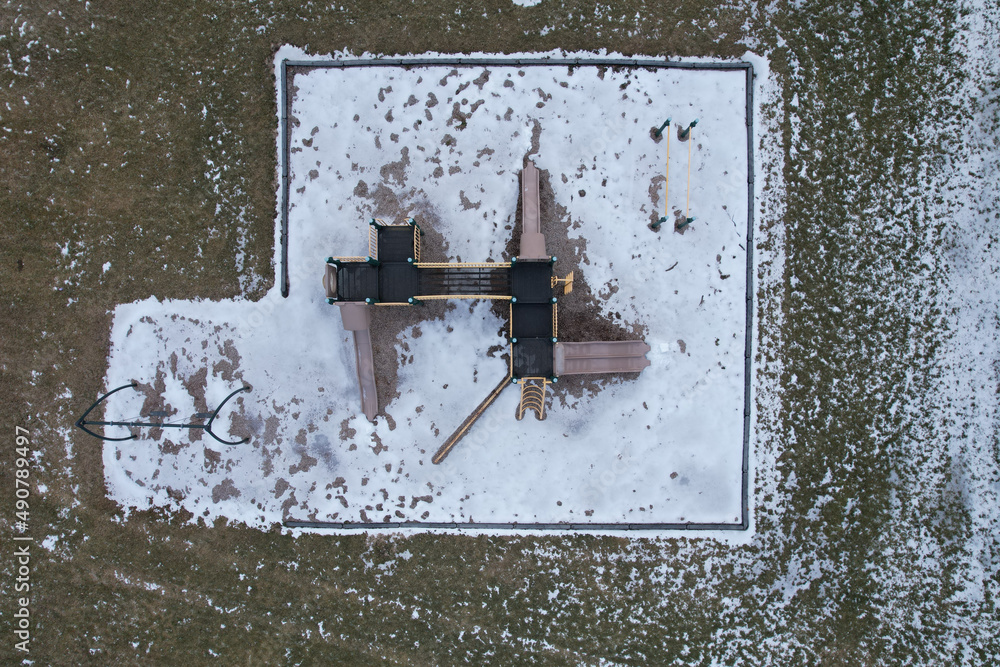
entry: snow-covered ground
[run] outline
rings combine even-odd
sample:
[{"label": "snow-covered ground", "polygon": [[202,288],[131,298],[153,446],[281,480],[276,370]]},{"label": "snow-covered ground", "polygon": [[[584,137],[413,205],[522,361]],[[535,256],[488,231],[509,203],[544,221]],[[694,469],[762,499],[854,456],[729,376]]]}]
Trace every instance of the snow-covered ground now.
[{"label": "snow-covered ground", "polygon": [[[261,302],[149,301],[123,305],[115,311],[107,384],[154,383],[149,393],[120,392],[109,402],[106,418],[136,417],[146,396],[161,396],[179,419],[210,409],[245,380],[254,390],[234,400],[216,431],[253,436],[249,444],[227,447],[200,433],[143,431],[139,440],[104,445],[108,494],[125,507],[178,506],[209,519],[220,516],[262,527],[289,518],[329,521],[590,522],[740,522],[744,410],[744,364],[748,173],[744,72],[511,66],[317,69],[295,75],[292,101],[289,236],[290,296],[282,299],[277,285]],[[507,371],[506,356],[489,349],[505,344],[504,325],[484,302],[461,302],[442,320],[428,320],[403,332],[396,345],[399,395],[371,425],[360,412],[352,344],[336,309],[324,303],[320,280],[326,255],[366,255],[367,222],[386,202],[442,235],[450,261],[501,261],[514,224],[522,160],[527,153],[549,177],[556,204],[565,208],[569,221],[542,219],[543,232],[587,241],[580,270],[600,301],[593,314],[645,331],[651,365],[637,380],[611,381],[600,392],[549,404],[545,421],[513,419],[518,389],[508,389],[441,466],[432,466],[429,456]],[[690,168],[690,212],[698,219],[684,235],[672,231],[673,218],[656,234],[645,226],[664,211],[665,141],[654,142],[649,131],[669,116],[684,125],[698,117],[688,163],[688,144],[671,140],[669,207],[685,209]],[[275,58],[304,56],[285,48]],[[580,340],[560,326],[561,340]]]}]

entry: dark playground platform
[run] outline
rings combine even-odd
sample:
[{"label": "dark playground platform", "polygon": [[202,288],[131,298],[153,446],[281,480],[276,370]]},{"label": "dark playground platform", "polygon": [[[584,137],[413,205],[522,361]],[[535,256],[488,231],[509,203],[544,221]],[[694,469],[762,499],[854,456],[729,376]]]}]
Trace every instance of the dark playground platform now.
[{"label": "dark playground platform", "polygon": [[513,259],[510,263],[454,264],[424,263],[419,262],[421,229],[414,223],[403,225],[381,225],[372,222],[372,256],[361,258],[329,259],[326,280],[336,295],[330,302],[393,305],[417,305],[423,300],[450,298],[506,299],[510,301],[510,335],[512,347],[512,378],[553,377],[553,353],[556,329],[553,278],[554,259]]},{"label": "dark playground platform", "polygon": [[513,262],[510,269],[512,290],[511,311],[512,377],[553,377],[553,350],[555,342],[555,332],[554,311],[556,307],[552,284],[553,262],[544,260],[522,260]]}]

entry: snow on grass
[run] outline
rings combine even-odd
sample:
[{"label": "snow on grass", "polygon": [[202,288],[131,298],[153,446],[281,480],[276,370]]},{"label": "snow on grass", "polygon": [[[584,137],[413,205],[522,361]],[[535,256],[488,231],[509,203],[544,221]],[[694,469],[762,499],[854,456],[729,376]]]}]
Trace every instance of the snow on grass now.
[{"label": "snow on grass", "polygon": [[[180,505],[200,518],[224,517],[263,527],[286,518],[343,521],[574,522],[739,522],[743,431],[747,176],[744,73],[732,72],[503,66],[454,68],[446,67],[319,69],[296,74],[292,109],[289,235],[290,296],[283,300],[275,287],[261,302],[139,302],[116,309],[107,382],[109,389],[134,379],[149,386],[115,395],[105,415],[119,418],[166,407],[177,420],[209,409],[245,381],[254,386],[222,413],[216,429],[224,439],[253,435],[247,445],[225,446],[196,431],[143,431],[139,440],[106,444],[104,458],[109,495],[124,506]],[[515,219],[520,169],[528,153],[547,176],[564,220],[543,219],[543,233],[585,240],[580,270],[598,298],[593,314],[645,333],[651,365],[637,380],[611,380],[597,393],[550,403],[545,421],[513,419],[518,388],[508,389],[441,466],[431,465],[429,456],[506,372],[504,323],[485,302],[458,302],[443,320],[427,320],[397,337],[398,396],[372,425],[360,414],[351,343],[336,309],[325,305],[319,283],[326,255],[366,255],[367,219],[383,214],[412,215],[443,238],[445,252],[452,261],[502,261]],[[690,210],[697,220],[683,235],[672,232],[673,217],[655,234],[645,226],[664,212],[665,141],[654,142],[649,131],[669,115],[679,125],[700,118],[691,146],[671,139],[669,209],[687,210],[687,169],[691,169]],[[276,58],[303,56],[287,47]],[[580,340],[561,328],[561,340]]]}]

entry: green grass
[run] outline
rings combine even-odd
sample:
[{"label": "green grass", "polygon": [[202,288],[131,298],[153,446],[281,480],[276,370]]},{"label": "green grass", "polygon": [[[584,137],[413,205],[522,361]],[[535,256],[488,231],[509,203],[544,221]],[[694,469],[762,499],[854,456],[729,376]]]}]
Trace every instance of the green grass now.
[{"label": "green grass", "polygon": [[[995,599],[965,607],[953,600],[968,569],[961,548],[970,526],[930,398],[944,315],[935,307],[937,275],[926,276],[919,261],[925,253],[940,253],[941,226],[928,206],[951,149],[945,129],[965,117],[947,101],[962,70],[952,45],[958,14],[953,3],[862,3],[854,14],[831,2],[764,15],[748,6],[689,2],[670,7],[627,2],[597,11],[595,3],[545,1],[532,9],[497,1],[457,13],[454,3],[338,2],[335,9],[312,3],[89,3],[34,2],[0,7],[1,47],[15,65],[0,71],[0,213],[3,316],[0,320],[0,409],[7,432],[27,425],[40,455],[32,476],[49,490],[32,496],[32,536],[62,535],[52,554],[35,547],[32,568],[35,664],[204,664],[220,653],[223,664],[597,664],[601,659],[623,664],[878,664],[962,662],[946,641],[956,633],[982,664],[997,652]],[[317,54],[341,50],[378,53],[605,49],[631,54],[738,57],[746,51],[744,25],[769,58],[781,88],[780,131],[760,139],[783,152],[784,219],[760,219],[762,257],[784,242],[785,278],[762,286],[757,379],[778,395],[759,397],[757,449],[776,469],[758,469],[757,533],[746,547],[680,538],[660,543],[584,536],[487,538],[419,535],[408,539],[283,535],[220,525],[190,525],[155,511],[126,518],[105,496],[100,443],[72,432],[72,459],[63,445],[69,425],[101,390],[114,305],[144,298],[225,298],[239,294],[241,278],[256,298],[269,286],[275,213],[276,127],[272,53],[287,42]],[[0,569],[6,662],[13,565],[6,557]],[[5,448],[0,488],[13,491],[12,452]],[[10,533],[12,493],[5,492],[0,529]],[[237,268],[232,252],[245,236],[246,264]],[[935,560],[920,560],[920,547],[938,551]],[[793,138],[792,113],[802,122]],[[784,601],[784,581],[796,592]]]}]

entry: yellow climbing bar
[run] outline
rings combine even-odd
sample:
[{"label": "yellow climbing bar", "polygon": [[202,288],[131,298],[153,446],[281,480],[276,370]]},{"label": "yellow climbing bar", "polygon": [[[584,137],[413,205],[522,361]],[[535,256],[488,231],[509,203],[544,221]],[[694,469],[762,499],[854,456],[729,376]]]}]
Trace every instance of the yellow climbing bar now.
[{"label": "yellow climbing bar", "polygon": [[551,285],[553,289],[560,285],[564,287],[563,295],[571,293],[573,288],[574,272],[572,271],[564,278],[559,278],[552,276]]},{"label": "yellow climbing bar", "polygon": [[439,464],[443,461],[458,442],[469,430],[485,411],[496,399],[499,395],[510,383],[510,375],[503,378],[500,382],[472,413],[465,419],[459,427],[442,445],[437,451],[432,458],[432,463]]},{"label": "yellow climbing bar", "polygon": [[417,295],[412,298],[422,301],[425,300],[437,300],[460,299],[475,299],[498,300],[510,300],[512,297],[508,295],[467,295],[461,294],[459,295],[452,294],[448,295]]},{"label": "yellow climbing bar", "polygon": [[488,268],[492,269],[507,268],[511,266],[509,262],[483,263],[426,263],[414,262],[414,266],[421,268]]}]

